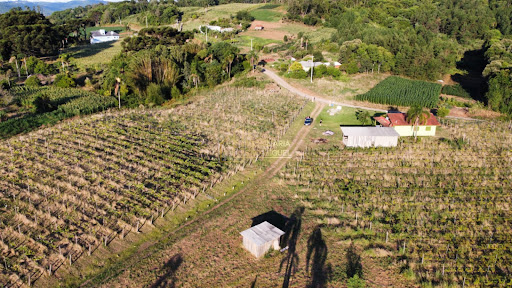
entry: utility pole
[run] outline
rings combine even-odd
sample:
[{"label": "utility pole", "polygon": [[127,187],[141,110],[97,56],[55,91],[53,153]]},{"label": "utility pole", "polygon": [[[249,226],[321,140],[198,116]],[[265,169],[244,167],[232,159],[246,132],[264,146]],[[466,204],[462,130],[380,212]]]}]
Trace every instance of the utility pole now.
[{"label": "utility pole", "polygon": [[314,62],[314,55],[312,58],[311,74],[311,84],[313,81],[313,76]]},{"label": "utility pole", "polygon": [[206,25],[206,43],[208,43],[208,28]]},{"label": "utility pole", "polygon": [[253,49],[253,40],[251,37],[251,52]]}]

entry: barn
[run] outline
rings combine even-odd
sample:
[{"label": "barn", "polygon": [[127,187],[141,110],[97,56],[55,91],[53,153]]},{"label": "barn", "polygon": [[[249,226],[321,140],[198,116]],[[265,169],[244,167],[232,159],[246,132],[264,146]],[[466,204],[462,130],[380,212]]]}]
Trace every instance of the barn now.
[{"label": "barn", "polygon": [[280,249],[279,242],[280,244],[280,237],[286,233],[284,232],[268,222],[265,221],[244,231],[240,233],[243,237],[243,243],[244,247],[256,257],[259,258],[263,256],[271,247],[275,250]]},{"label": "barn", "polygon": [[390,127],[341,127],[342,132],[343,136],[343,143],[348,147],[360,147],[364,148],[369,147],[393,147],[397,146],[399,135],[394,128]]}]

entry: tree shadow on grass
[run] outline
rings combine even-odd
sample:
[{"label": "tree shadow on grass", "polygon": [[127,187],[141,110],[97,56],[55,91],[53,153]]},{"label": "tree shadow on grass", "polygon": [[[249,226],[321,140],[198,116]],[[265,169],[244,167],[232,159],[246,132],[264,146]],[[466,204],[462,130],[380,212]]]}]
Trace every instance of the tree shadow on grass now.
[{"label": "tree shadow on grass", "polygon": [[286,224],[285,231],[285,235],[283,235],[281,243],[281,248],[285,245],[288,246],[287,254],[280,263],[279,273],[285,265],[285,272],[284,279],[282,287],[285,288],[289,287],[290,283],[290,279],[291,275],[295,273],[297,269],[299,261],[299,257],[296,251],[296,247],[297,241],[301,231],[302,217],[303,212],[304,214],[304,207],[299,207],[294,211],[289,220]]},{"label": "tree shadow on grass", "polygon": [[164,287],[175,287],[175,273],[178,269],[181,264],[182,264],[183,260],[182,256],[179,254],[175,254],[170,260],[166,262],[163,268],[165,274],[158,278],[157,281],[150,286],[151,288]]},{"label": "tree shadow on grass", "polygon": [[306,259],[306,270],[308,273],[311,267],[311,281],[307,287],[318,288],[325,287],[330,274],[332,269],[329,264],[326,268],[325,262],[327,258],[328,252],[327,246],[323,238],[321,230],[321,225],[317,225],[308,240],[308,247]]},{"label": "tree shadow on grass", "polygon": [[254,280],[251,284],[251,288],[255,288],[256,286],[258,276],[257,274]]},{"label": "tree shadow on grass", "polygon": [[[72,54],[74,58],[82,58],[96,55],[96,54],[100,53],[105,50],[114,46],[115,41],[111,41],[111,42],[100,43],[94,44],[87,44],[74,47],[70,48],[66,51],[66,53],[70,53]],[[122,40],[117,40],[120,41]]]},{"label": "tree shadow on grass", "polygon": [[351,245],[347,248],[346,253],[346,261],[347,259],[346,268],[346,273],[348,278],[351,278],[355,276],[353,275],[358,275],[361,279],[363,275],[363,269],[360,256],[357,252],[356,248],[352,242]]}]

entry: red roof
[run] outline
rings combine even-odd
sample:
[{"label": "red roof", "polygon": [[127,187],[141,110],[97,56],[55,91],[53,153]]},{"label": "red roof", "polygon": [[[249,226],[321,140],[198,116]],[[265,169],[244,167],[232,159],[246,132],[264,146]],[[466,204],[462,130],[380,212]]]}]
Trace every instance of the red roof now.
[{"label": "red roof", "polygon": [[[391,113],[387,115],[391,123],[391,126],[408,126],[413,125],[407,121],[406,118],[406,114],[404,113]],[[431,112],[429,117],[424,125],[420,123],[420,125],[425,126],[440,126],[440,124],[436,118]]]},{"label": "red roof", "polygon": [[384,127],[389,127],[391,123],[390,122],[389,120],[384,117],[380,116],[378,117],[374,117],[374,119],[378,122]]},{"label": "red roof", "polygon": [[[389,113],[387,118],[383,117],[374,117],[375,120],[380,123],[383,127],[402,126],[409,126],[413,125],[409,123],[406,118],[406,114],[404,113]],[[420,126],[440,126],[440,124],[436,118],[431,112],[429,118],[425,124],[420,124]]]}]

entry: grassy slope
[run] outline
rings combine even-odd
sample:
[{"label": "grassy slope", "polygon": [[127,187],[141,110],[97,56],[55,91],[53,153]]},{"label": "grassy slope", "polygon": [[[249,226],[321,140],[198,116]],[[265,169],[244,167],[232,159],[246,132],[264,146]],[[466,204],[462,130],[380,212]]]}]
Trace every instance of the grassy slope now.
[{"label": "grassy slope", "polygon": [[74,63],[76,63],[78,67],[82,68],[89,67],[98,67],[104,64],[109,63],[112,58],[116,56],[121,52],[122,48],[121,43],[122,39],[118,40],[120,41],[115,41],[90,45],[84,45],[73,47],[67,50],[67,53],[71,53],[73,58],[75,58]]}]

